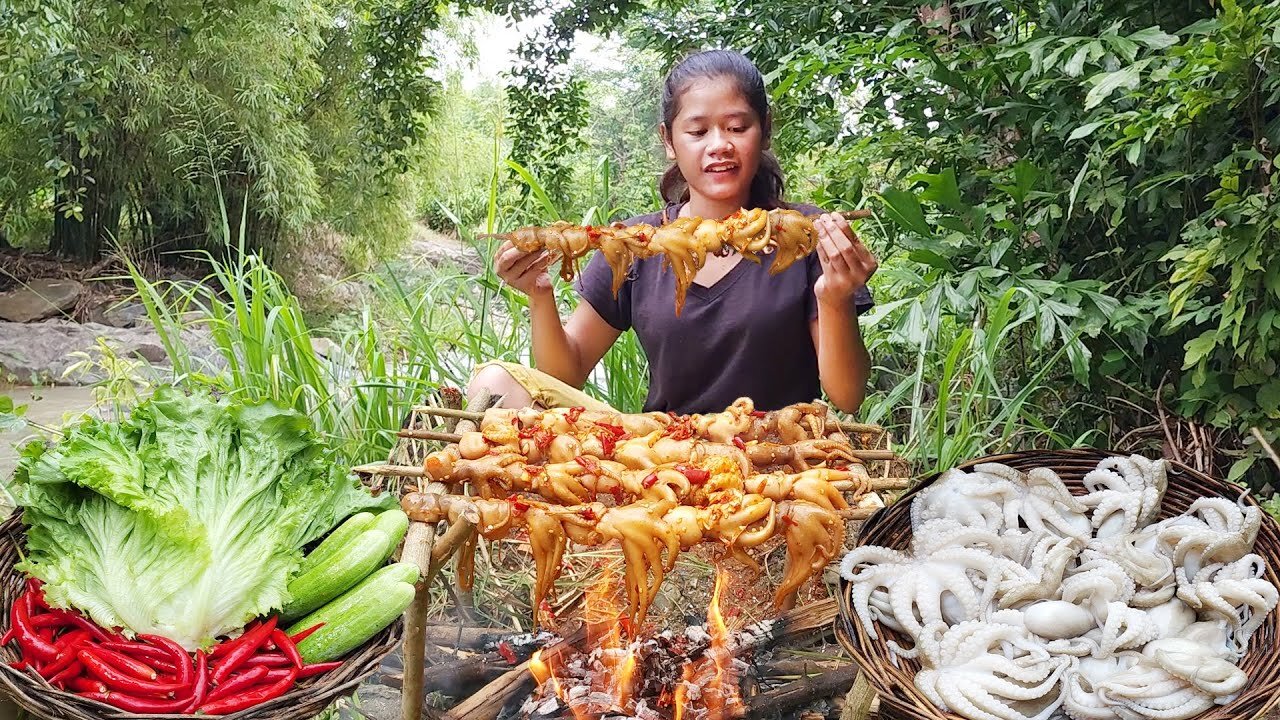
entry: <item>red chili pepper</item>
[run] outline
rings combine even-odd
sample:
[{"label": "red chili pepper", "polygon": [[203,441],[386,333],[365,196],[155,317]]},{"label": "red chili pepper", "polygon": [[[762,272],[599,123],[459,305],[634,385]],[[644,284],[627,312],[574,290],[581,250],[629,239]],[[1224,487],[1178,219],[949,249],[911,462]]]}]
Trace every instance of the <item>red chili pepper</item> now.
[{"label": "red chili pepper", "polygon": [[20,660],[9,663],[10,667],[20,672],[25,671],[29,667],[29,663],[24,660]]},{"label": "red chili pepper", "polygon": [[319,623],[314,626],[306,629],[300,632],[295,635],[291,636],[291,640],[296,644],[300,643],[308,637],[323,627],[324,623]]},{"label": "red chili pepper", "polygon": [[642,480],[642,487],[647,489],[653,487],[657,483],[659,479],[656,472],[652,472]]},{"label": "red chili pepper", "polygon": [[320,663],[305,665],[298,671],[298,678],[299,680],[335,670],[343,665],[343,661],[331,661],[333,662]]},{"label": "red chili pepper", "polygon": [[14,630],[11,626],[4,634],[3,636],[0,636],[0,646],[6,645],[13,640],[14,636]]},{"label": "red chili pepper", "polygon": [[35,609],[47,610],[51,608],[47,603],[43,590],[43,582],[33,578],[29,578],[26,585],[27,588],[26,593],[31,599],[32,603],[33,615]]},{"label": "red chili pepper", "polygon": [[49,641],[39,635],[30,625],[30,615],[32,599],[32,595],[28,593],[21,596],[13,604],[11,608],[11,625],[15,630],[15,637],[25,657],[30,660],[37,660],[41,662],[48,662],[53,660],[57,654],[57,648]]},{"label": "red chili pepper", "polygon": [[109,688],[99,680],[83,676],[74,677],[69,679],[68,684],[70,688],[78,692],[103,693],[109,692]]},{"label": "red chili pepper", "polygon": [[550,431],[540,428],[534,434],[534,440],[539,449],[545,452],[555,440],[556,435]]},{"label": "red chili pepper", "polygon": [[297,673],[296,669],[291,669],[289,676],[273,684],[254,688],[237,696],[223,699],[217,702],[205,703],[197,711],[210,715],[218,715],[227,714],[260,704],[284,694],[296,682]]},{"label": "red chili pepper", "polygon": [[271,636],[268,638],[260,647],[261,650],[268,652],[275,652],[278,648]]},{"label": "red chili pepper", "polygon": [[763,418],[767,416],[767,413],[764,411],[754,410],[750,412],[750,416],[757,418]]},{"label": "red chili pepper", "polygon": [[497,646],[497,651],[509,664],[514,665],[518,663],[518,658],[512,646],[507,641],[502,641]]},{"label": "red chili pepper", "polygon": [[554,619],[556,616],[554,610],[547,600],[543,599],[539,604],[539,609],[548,617]]},{"label": "red chili pepper", "polygon": [[153,681],[159,676],[155,668],[139,660],[119,652],[102,647],[91,648],[93,653],[109,664],[121,671],[139,679]]},{"label": "red chili pepper", "polygon": [[520,427],[520,422],[518,417],[514,415],[511,419],[511,424],[516,427]]},{"label": "red chili pepper", "polygon": [[31,617],[31,627],[38,629],[47,628],[56,628],[65,626],[71,623],[65,618],[52,612],[48,612]]},{"label": "red chili pepper", "polygon": [[289,637],[283,630],[277,628],[272,634],[271,638],[287,658],[292,662],[295,667],[300,669],[304,664],[302,659],[296,646]]},{"label": "red chili pepper", "polygon": [[48,679],[49,683],[57,687],[62,687],[74,678],[81,676],[84,671],[83,664],[76,660],[65,668]]},{"label": "red chili pepper", "polygon": [[585,411],[585,407],[575,406],[567,409],[566,416],[568,423],[572,424],[576,424],[581,414]]},{"label": "red chili pepper", "polygon": [[182,709],[183,713],[192,714],[195,709],[204,703],[207,691],[208,682],[207,661],[207,655],[201,650],[196,650],[194,687],[189,703]]},{"label": "red chili pepper", "polygon": [[255,655],[247,659],[242,666],[244,668],[258,666],[262,666],[270,668],[275,667],[285,667],[293,664],[291,660],[283,654],[276,653]]},{"label": "red chili pepper", "polygon": [[[191,656],[180,645],[166,637],[150,634],[139,634],[140,639],[158,646],[166,651],[173,667],[177,672],[178,682],[185,687],[191,687],[193,680],[193,662]],[[161,670],[160,660],[151,662],[156,667]]]},{"label": "red chili pepper", "polygon": [[172,655],[164,649],[143,643],[130,641],[109,641],[101,644],[101,647],[131,655],[145,657],[151,660],[158,659],[168,660]]},{"label": "red chili pepper", "polygon": [[593,509],[589,507],[584,507],[579,513],[581,517],[585,520],[590,521],[594,521],[598,519],[597,515]]},{"label": "red chili pepper", "polygon": [[300,673],[300,669],[291,667],[273,668],[269,669],[267,673],[257,685],[270,684],[283,679],[290,673]]},{"label": "red chili pepper", "polygon": [[625,495],[621,486],[614,484],[609,490],[610,494],[614,497],[616,504],[621,505],[625,499]]},{"label": "red chili pepper", "polygon": [[675,469],[682,473],[689,480],[691,484],[699,486],[705,484],[710,477],[710,473],[703,469],[688,465],[678,464]]},{"label": "red chili pepper", "polygon": [[209,658],[213,659],[223,657],[240,644],[244,642],[249,633],[260,626],[261,622],[256,620],[248,625],[240,636],[234,639],[229,639],[213,647],[209,652]]},{"label": "red chili pepper", "polygon": [[276,628],[277,617],[271,616],[266,622],[246,633],[242,642],[229,652],[223,660],[213,671],[212,679],[215,684],[223,682],[245,659],[254,654]]},{"label": "red chili pepper", "polygon": [[113,690],[104,693],[92,692],[81,692],[76,694],[84,697],[108,704],[131,713],[148,714],[166,714],[178,712],[187,704],[187,700],[160,700],[149,698],[139,697]]},{"label": "red chili pepper", "polygon": [[220,684],[209,693],[205,701],[206,704],[232,695],[259,683],[268,675],[269,669],[262,666],[256,666]]},{"label": "red chili pepper", "polygon": [[513,511],[517,513],[523,513],[528,510],[530,506],[518,495],[513,494],[508,497],[508,501],[511,506]]},{"label": "red chili pepper", "polygon": [[143,695],[159,695],[163,696],[185,689],[180,684],[151,682],[132,677],[122,672],[103,660],[89,648],[82,648],[77,654],[78,659],[82,662],[89,673],[99,678],[114,691],[121,691]]},{"label": "red chili pepper", "polygon": [[573,459],[588,472],[594,474],[600,474],[600,468],[595,459],[589,456],[578,455]]},{"label": "red chili pepper", "polygon": [[77,662],[77,653],[79,649],[79,644],[68,649],[61,655],[50,663],[37,668],[37,673],[42,677],[46,679],[51,679],[73,664]]},{"label": "red chili pepper", "polygon": [[734,446],[741,450],[746,450],[746,446],[743,440],[739,437],[735,436],[732,440]]}]

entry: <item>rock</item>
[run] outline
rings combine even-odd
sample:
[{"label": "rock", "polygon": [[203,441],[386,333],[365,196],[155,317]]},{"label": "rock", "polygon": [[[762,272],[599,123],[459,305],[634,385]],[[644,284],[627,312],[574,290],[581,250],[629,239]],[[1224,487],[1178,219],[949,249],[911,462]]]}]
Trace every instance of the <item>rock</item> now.
[{"label": "rock", "polygon": [[36,279],[24,286],[0,295],[0,318],[14,323],[27,323],[45,319],[72,309],[83,291],[83,286],[77,281],[65,279]]},{"label": "rock", "polygon": [[359,700],[358,715],[350,714],[345,717],[363,717],[369,720],[400,720],[402,716],[402,701],[401,694],[398,690],[378,684],[366,683],[358,688],[357,695]]},{"label": "rock", "polygon": [[[104,338],[122,358],[140,358],[150,364],[167,363],[167,354],[157,333],[150,329],[140,328],[123,329],[95,323],[79,324],[63,320],[49,320],[41,323],[22,323],[0,322],[0,380],[26,384],[85,385],[102,379],[99,373],[92,372],[65,378],[67,369],[84,359],[70,356],[76,352],[90,352],[91,357],[96,357],[96,338]],[[207,334],[197,331],[186,331],[182,342],[198,359],[220,366],[220,360]]]},{"label": "rock", "polygon": [[102,324],[108,324],[118,328],[131,328],[145,325],[148,319],[146,307],[140,303],[127,301],[109,306],[103,313],[106,322]]}]

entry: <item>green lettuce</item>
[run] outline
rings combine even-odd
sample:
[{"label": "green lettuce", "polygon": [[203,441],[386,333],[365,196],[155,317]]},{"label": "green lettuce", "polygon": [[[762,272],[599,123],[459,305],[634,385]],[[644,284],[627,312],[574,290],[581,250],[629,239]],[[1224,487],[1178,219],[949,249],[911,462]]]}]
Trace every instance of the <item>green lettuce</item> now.
[{"label": "green lettuce", "polygon": [[301,562],[303,546],[325,534],[353,511],[390,506],[393,497],[373,498],[329,453],[301,414],[269,404],[245,404],[162,388],[123,420],[110,422],[91,419],[70,430],[57,446],[28,445],[15,475],[14,490],[28,528],[26,555],[18,568],[46,582],[46,596],[54,606],[79,608],[101,626],[164,635],[191,649],[209,644],[216,636],[240,629],[250,620],[287,603],[286,582]]}]

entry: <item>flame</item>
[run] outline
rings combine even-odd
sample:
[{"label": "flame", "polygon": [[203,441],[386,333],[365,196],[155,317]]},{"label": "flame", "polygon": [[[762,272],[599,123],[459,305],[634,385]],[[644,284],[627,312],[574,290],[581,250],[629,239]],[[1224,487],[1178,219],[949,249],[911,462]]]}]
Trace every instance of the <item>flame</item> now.
[{"label": "flame", "polygon": [[718,570],[715,584],[707,615],[707,631],[710,636],[710,645],[698,661],[688,661],[683,668],[683,678],[674,691],[674,720],[683,720],[688,706],[688,689],[690,685],[701,687],[700,700],[706,711],[704,717],[708,720],[723,720],[740,715],[743,707],[737,685],[736,672],[732,666],[733,651],[729,643],[731,636],[721,608],[721,601],[730,578],[724,570]]}]

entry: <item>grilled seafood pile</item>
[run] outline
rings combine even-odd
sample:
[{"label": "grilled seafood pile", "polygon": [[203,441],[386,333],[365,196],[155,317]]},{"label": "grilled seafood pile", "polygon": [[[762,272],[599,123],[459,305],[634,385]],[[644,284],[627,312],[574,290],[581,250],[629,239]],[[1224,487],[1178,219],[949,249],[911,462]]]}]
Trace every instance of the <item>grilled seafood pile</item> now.
[{"label": "grilled seafood pile", "polygon": [[[592,250],[602,252],[612,271],[612,289],[615,297],[635,260],[661,256],[665,267],[670,267],[676,275],[676,315],[681,312],[689,286],[709,255],[734,250],[753,262],[761,262],[760,255],[776,254],[769,273],[778,274],[815,249],[818,238],[811,219],[797,211],[786,209],[764,210],[759,208],[739,211],[722,220],[681,217],[659,227],[645,224],[598,226],[580,226],[561,221],[545,227],[525,227],[503,234],[488,235],[510,241],[519,251],[530,252],[544,249],[561,259],[560,276],[570,282],[577,273],[577,260]],[[852,217],[866,217],[867,212],[845,213]]]},{"label": "grilled seafood pile", "polygon": [[748,551],[777,536],[786,543],[786,566],[774,600],[779,607],[842,550],[848,493],[855,497],[869,493],[873,485],[847,439],[819,404],[794,405],[771,413],[757,412],[749,399],[740,399],[722,413],[682,416],[655,413],[629,415],[573,409],[488,411],[478,432],[464,434],[461,441],[429,455],[424,464],[429,478],[449,485],[451,494],[409,492],[401,504],[412,519],[424,522],[469,520],[486,539],[502,539],[520,530],[527,531],[537,573],[531,601],[537,612],[550,607],[568,543],[595,547],[618,540],[625,560],[629,620],[638,628],[681,551],[704,542],[718,543],[728,554],[750,567],[760,568]]}]

